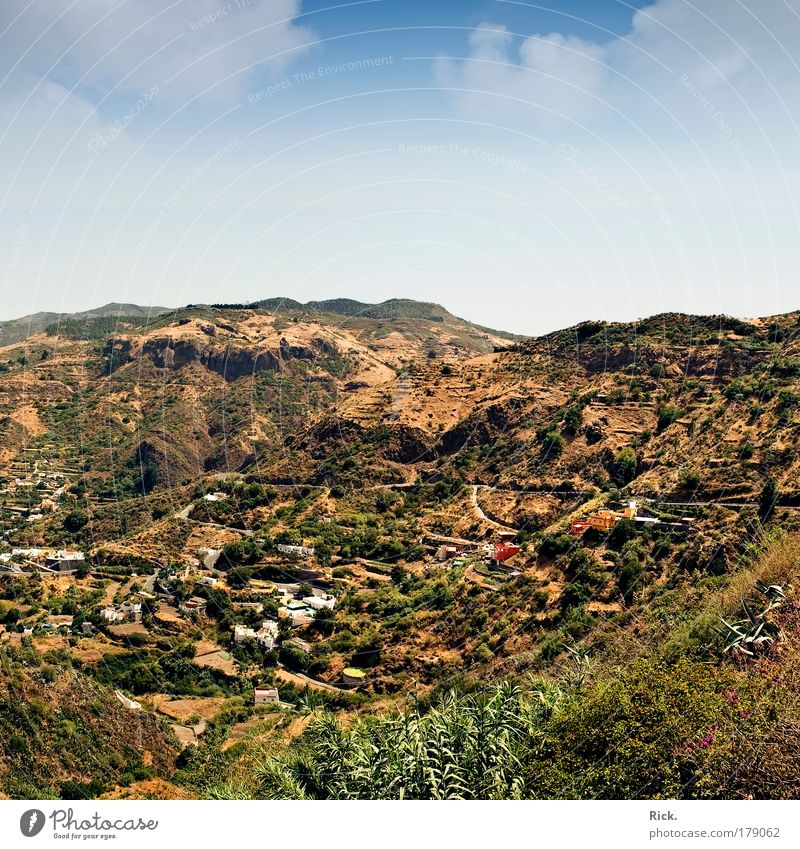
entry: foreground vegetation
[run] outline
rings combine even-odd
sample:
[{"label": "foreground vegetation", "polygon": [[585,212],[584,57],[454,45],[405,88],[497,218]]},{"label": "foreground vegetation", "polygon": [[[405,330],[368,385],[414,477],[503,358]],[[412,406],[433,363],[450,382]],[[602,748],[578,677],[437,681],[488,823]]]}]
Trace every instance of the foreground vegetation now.
[{"label": "foreground vegetation", "polygon": [[[233,769],[228,781],[206,789],[211,797],[317,799],[479,799],[796,798],[800,790],[800,709],[796,701],[800,678],[800,607],[791,588],[780,603],[768,605],[755,617],[771,626],[775,638],[738,652],[730,652],[721,638],[715,641],[714,621],[741,591],[756,604],[761,579],[788,578],[794,570],[800,546],[797,537],[773,542],[753,567],[739,574],[712,604],[695,611],[690,626],[666,643],[649,646],[629,668],[595,664],[587,652],[573,648],[550,677],[530,676],[489,686],[463,679],[451,690],[442,685],[426,698],[399,711],[377,716],[340,716],[318,711],[302,736],[283,755],[263,757],[243,781]],[[700,646],[691,636],[699,630],[709,642]]]}]

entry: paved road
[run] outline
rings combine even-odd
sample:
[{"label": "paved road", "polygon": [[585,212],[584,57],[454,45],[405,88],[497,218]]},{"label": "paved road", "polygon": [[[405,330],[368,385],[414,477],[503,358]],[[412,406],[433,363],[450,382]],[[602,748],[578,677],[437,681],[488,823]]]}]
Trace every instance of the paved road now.
[{"label": "paved road", "polygon": [[203,526],[226,530],[245,536],[253,536],[254,531],[249,529],[245,529],[222,525],[218,523],[199,520],[191,519],[191,515],[196,505],[192,502],[176,514],[175,517],[184,520],[189,521],[199,526]]},{"label": "paved road", "polygon": [[480,506],[477,499],[478,489],[478,485],[472,485],[471,490],[470,499],[474,510],[480,519],[502,530],[514,531],[518,530],[506,524],[501,523],[486,515],[486,514]]}]

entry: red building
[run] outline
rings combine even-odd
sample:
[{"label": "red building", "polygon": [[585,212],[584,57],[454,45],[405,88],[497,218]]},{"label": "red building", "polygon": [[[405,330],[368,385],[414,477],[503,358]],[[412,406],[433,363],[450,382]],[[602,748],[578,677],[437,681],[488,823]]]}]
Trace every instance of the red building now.
[{"label": "red building", "polygon": [[495,544],[494,548],[496,560],[501,563],[518,553],[520,550],[520,546],[515,541],[516,534],[511,531],[500,531],[497,535],[498,540]]}]

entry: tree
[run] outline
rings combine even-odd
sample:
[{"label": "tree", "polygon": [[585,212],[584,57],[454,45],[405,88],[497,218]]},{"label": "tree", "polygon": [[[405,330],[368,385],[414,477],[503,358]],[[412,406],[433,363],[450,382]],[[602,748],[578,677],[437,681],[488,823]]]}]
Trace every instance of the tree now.
[{"label": "tree", "polygon": [[304,672],[308,671],[311,662],[311,658],[309,654],[293,644],[284,644],[280,647],[280,658],[284,665],[290,669],[297,670]]},{"label": "tree", "polygon": [[769,478],[765,484],[762,490],[759,501],[759,514],[763,520],[770,517],[774,510],[780,495],[777,483],[773,478]]},{"label": "tree", "polygon": [[643,555],[637,543],[627,542],[623,549],[622,562],[617,573],[617,584],[621,595],[625,602],[630,603],[633,599],[635,592],[640,586],[644,573],[642,562]]},{"label": "tree", "polygon": [[638,468],[638,462],[636,454],[633,448],[627,446],[619,450],[614,458],[614,475],[615,481],[620,485],[624,485],[631,482],[635,478]]},{"label": "tree", "polygon": [[262,555],[262,551],[256,541],[251,537],[245,537],[241,539],[227,544],[223,547],[219,565],[221,568],[230,567],[237,564],[248,564],[253,563],[260,559]]},{"label": "tree", "polygon": [[335,615],[334,611],[329,608],[323,608],[316,613],[312,624],[314,629],[326,636],[330,636],[333,632],[334,626]]},{"label": "tree", "polygon": [[680,473],[678,480],[679,487],[684,491],[695,492],[700,486],[702,482],[702,477],[700,472],[694,468]]},{"label": "tree", "polygon": [[62,523],[65,530],[71,533],[76,533],[82,529],[89,521],[88,516],[84,511],[75,510],[66,515]]},{"label": "tree", "polygon": [[623,546],[638,535],[638,528],[636,523],[630,519],[619,519],[609,533],[607,539],[607,544],[611,549],[622,550]]},{"label": "tree", "polygon": [[407,573],[405,569],[398,565],[394,565],[391,570],[390,574],[392,582],[396,585],[401,585],[404,581],[406,577]]},{"label": "tree", "polygon": [[674,405],[668,404],[661,404],[658,409],[658,419],[657,430],[660,433],[683,416],[683,412]]},{"label": "tree", "polygon": [[581,408],[577,406],[571,406],[564,412],[563,429],[566,434],[573,436],[577,434],[583,422],[583,412]]},{"label": "tree", "polygon": [[541,442],[542,455],[546,457],[556,457],[560,455],[564,449],[565,443],[563,436],[555,430],[549,430],[543,436]]},{"label": "tree", "polygon": [[245,588],[249,582],[252,576],[252,569],[250,569],[239,567],[234,567],[227,572],[226,579],[231,589],[239,590]]}]

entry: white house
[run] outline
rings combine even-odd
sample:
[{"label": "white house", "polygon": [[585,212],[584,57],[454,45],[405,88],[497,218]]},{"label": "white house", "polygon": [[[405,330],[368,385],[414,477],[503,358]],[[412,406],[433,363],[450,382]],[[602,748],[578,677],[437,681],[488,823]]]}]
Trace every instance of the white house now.
[{"label": "white house", "polygon": [[235,624],[233,627],[233,638],[235,643],[241,643],[250,640],[254,640],[256,637],[256,632],[252,629],[240,624]]},{"label": "white house", "polygon": [[310,608],[316,611],[326,608],[333,610],[334,608],[336,599],[331,595],[326,595],[320,596],[313,595],[302,598],[302,602],[304,603]]},{"label": "white house", "polygon": [[278,627],[277,623],[273,621],[265,620],[261,625],[258,631],[239,624],[233,626],[234,634],[233,639],[237,644],[252,640],[256,641],[263,647],[269,650],[273,649],[277,641],[278,635]]},{"label": "white house", "polygon": [[119,620],[124,618],[124,614],[123,614],[112,607],[106,607],[100,611],[100,616],[104,619],[109,622],[115,622]]},{"label": "white house", "polygon": [[254,690],[254,705],[269,704],[279,704],[279,696],[277,688],[262,688],[256,687]]},{"label": "white house", "polygon": [[315,611],[305,606],[297,608],[283,607],[279,608],[278,615],[282,618],[291,618],[292,626],[295,627],[310,624],[313,620]]},{"label": "white house", "polygon": [[218,583],[218,579],[214,577],[210,576],[203,576],[199,579],[198,583],[202,585],[210,586],[214,586]]},{"label": "white house", "polygon": [[308,547],[303,545],[277,544],[277,550],[281,553],[296,557],[302,557],[309,558],[314,556],[316,550],[312,547]]},{"label": "white house", "polygon": [[11,552],[12,556],[19,556],[31,559],[39,559],[45,554],[45,550],[38,548],[12,548]]},{"label": "white house", "polygon": [[141,603],[128,602],[121,605],[119,610],[123,617],[132,617],[135,621],[139,621],[141,619],[142,607]]},{"label": "white house", "polygon": [[261,646],[269,650],[273,649],[278,639],[278,626],[277,622],[270,620],[265,620],[256,634],[256,638]]},{"label": "white house", "polygon": [[74,571],[85,562],[85,554],[81,551],[62,549],[51,554],[46,557],[46,565],[52,569],[56,569],[62,572],[70,572]]},{"label": "white house", "polygon": [[203,500],[210,502],[215,502],[224,500],[228,497],[226,493],[222,492],[212,492],[214,493],[209,493],[203,496]]}]

